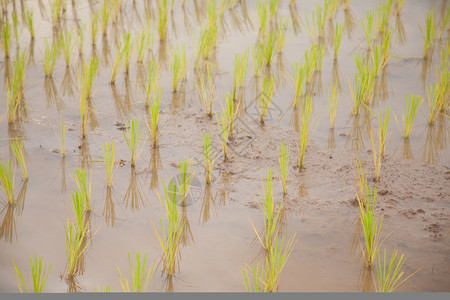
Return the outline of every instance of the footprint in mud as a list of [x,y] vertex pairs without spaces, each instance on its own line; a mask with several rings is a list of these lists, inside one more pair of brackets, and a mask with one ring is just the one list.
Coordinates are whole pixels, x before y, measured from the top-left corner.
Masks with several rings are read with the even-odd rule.
[[439,223],[435,222],[424,227],[424,230],[430,232],[430,238],[434,241],[439,241],[443,238],[441,225]]

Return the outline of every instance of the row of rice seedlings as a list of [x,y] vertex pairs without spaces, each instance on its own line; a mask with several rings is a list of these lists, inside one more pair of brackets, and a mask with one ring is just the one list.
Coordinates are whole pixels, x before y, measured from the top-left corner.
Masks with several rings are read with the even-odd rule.
[[299,147],[299,156],[298,165],[299,169],[303,169],[303,161],[305,156],[306,150],[309,144],[310,140],[310,127],[309,123],[312,110],[312,98],[308,94],[305,98],[302,108],[302,114],[300,134]]
[[340,49],[341,41],[343,33],[345,28],[345,24],[336,23],[335,28],[335,32],[333,42],[334,58],[335,62],[337,60]]
[[212,157],[211,136],[211,134],[206,134],[204,135],[203,144],[203,149],[202,153],[204,169],[205,173],[205,181],[207,185],[211,184],[212,176],[212,172],[215,160],[215,157]]
[[[295,235],[285,243],[285,237],[276,237],[273,247],[268,250],[268,255],[265,259],[265,263],[261,266],[259,261],[255,267],[249,266],[242,270],[241,269],[241,274],[245,287],[248,292],[277,292],[279,284],[279,277],[287,262],[293,250],[295,239]],[[249,272],[252,276],[253,280],[250,279]]]
[[329,108],[329,113],[330,129],[334,129],[335,120],[336,118],[340,95],[338,84],[335,82],[333,82],[331,91],[331,95],[327,98],[329,98],[328,104]]
[[22,171],[23,177],[25,180],[29,178],[27,170],[26,162],[25,157],[23,144],[22,140],[18,139],[14,140],[10,144],[11,149]]
[[291,81],[293,85],[294,89],[294,95],[293,108],[297,108],[300,97],[304,92],[304,85],[305,77],[306,73],[305,66],[300,64],[299,62],[294,62],[291,67],[292,71]]
[[219,128],[220,135],[219,136],[219,140],[222,146],[223,152],[224,161],[228,160],[227,150],[228,136],[228,129],[229,131],[227,116],[225,111],[223,111],[220,116],[216,113],[216,118]]
[[135,48],[132,44],[131,38],[131,34],[129,33],[125,33],[123,37],[123,41],[122,45],[123,47],[121,50],[122,53],[123,51],[123,56],[125,67],[125,73],[128,74],[129,74],[129,64],[130,66],[131,57],[133,53]]
[[290,151],[290,146],[285,144],[286,143],[282,142],[279,147],[278,150],[278,159],[280,167],[281,174],[281,178],[280,180],[282,187],[284,196],[285,195],[287,194],[287,177],[289,169]]
[[0,180],[1,184],[0,187],[10,205],[14,205],[16,203],[15,198],[14,192],[15,180],[15,171],[14,169],[14,173],[11,168],[11,161],[9,160],[7,161],[2,161],[0,164]]
[[160,73],[159,69],[159,65],[157,61],[155,60],[151,60],[148,65],[148,75],[146,87],[146,94],[145,107],[149,107],[149,102],[152,92],[153,92],[155,96],[155,90],[157,89]]
[[181,205],[183,207],[187,206],[186,200],[187,200],[188,193],[193,179],[195,171],[193,173],[191,169],[193,167],[192,166],[191,162],[187,159],[186,159],[181,162],[180,167],[180,174],[179,172],[180,178],[179,189]]
[[200,75],[198,80],[195,81],[195,86],[199,97],[205,109],[207,116],[211,119],[213,115],[213,102],[215,98],[214,96],[215,90],[215,84],[213,70],[212,72],[208,63],[206,66],[206,72],[204,76]]
[[99,30],[99,17],[100,17],[99,13],[93,13],[95,14],[91,14],[91,44],[94,48],[96,46],[97,38]]
[[54,68],[57,61],[60,55],[60,44],[58,43],[53,43],[53,45],[50,45],[48,41],[46,39],[45,45],[44,56],[44,60],[43,64],[45,76],[48,77],[52,77]]
[[260,122],[262,125],[265,123],[265,119],[269,110],[269,109],[272,99],[274,92],[274,85],[275,81],[274,78],[270,78],[264,77],[261,83],[262,87],[262,93],[260,97],[259,96],[260,116]]
[[136,120],[131,120],[129,124],[130,125],[126,127],[126,132],[122,133],[125,139],[130,152],[131,162],[131,167],[135,167],[135,165],[136,161],[140,154],[142,150],[143,149],[138,147],[142,139],[143,131],[140,130],[140,121]]
[[378,128],[379,148],[379,153],[381,158],[385,158],[385,152],[387,136],[387,131],[389,122],[390,114],[390,109],[388,108],[384,111],[380,111],[378,118]]
[[[374,164],[375,181],[377,182],[380,181],[380,175],[381,169],[382,157],[380,151],[381,146],[382,148],[381,141],[379,141],[379,148],[378,152],[374,142],[372,132],[372,130],[369,130],[369,132],[371,143],[373,156]],[[379,139],[381,138],[379,135]]]
[[109,1],[104,0],[101,12],[101,17],[102,31],[102,35],[105,36],[107,35],[107,30],[109,21],[111,14],[111,9],[108,4],[109,4]]
[[423,58],[426,59],[429,57],[430,53],[430,49],[434,46],[434,42],[436,37],[436,12],[435,10],[432,12],[427,13],[426,24],[426,30],[424,31],[421,26],[420,29],[423,35],[424,43],[423,54]]
[[146,251],[142,259],[139,251],[135,255],[135,265],[132,264],[130,253],[128,253],[129,271],[129,279],[124,275],[116,264],[116,267],[119,273],[121,286],[124,292],[131,292],[135,293],[147,291],[155,270],[155,266],[152,267],[147,265],[148,261]]
[[154,91],[154,100],[152,104],[150,106],[150,110],[151,120],[150,125],[146,120],[147,127],[149,131],[151,140],[151,144],[153,148],[157,146],[157,144],[160,134],[161,134],[158,129],[159,115],[160,104],[162,93],[162,89],[156,87]]
[[113,179],[115,172],[114,166],[115,158],[114,160],[115,154],[115,146],[113,142],[109,143],[107,141],[103,146],[103,158],[105,166],[106,174],[107,188],[111,188],[113,183]]
[[187,74],[186,75],[187,70],[186,51],[185,47],[181,47],[181,48],[177,46],[176,50],[172,53],[172,59],[170,62],[170,66],[172,77],[172,90],[173,92],[177,92],[180,82],[186,78]]
[[34,258],[31,255],[29,258],[30,265],[32,278],[32,291],[27,285],[23,275],[16,263],[14,259],[12,259],[14,266],[16,272],[18,276],[17,284],[21,293],[43,293],[45,288],[49,273],[52,265],[50,264],[46,272],[44,267],[43,269],[43,257],[35,255]]
[[406,138],[408,138],[411,132],[413,125],[413,123],[417,115],[417,113],[422,103],[422,97],[420,96],[415,95],[411,95],[408,100],[408,95],[405,95],[405,111],[402,118],[404,126],[403,135]]
[[240,54],[241,55],[235,54],[234,64],[233,75],[233,98],[236,99],[236,94],[238,89],[244,85],[247,72],[248,64],[248,60],[249,54],[247,49],[245,52]]
[[[171,180],[166,188],[164,181],[162,182],[165,198],[164,203],[158,192],[157,195],[163,207],[165,212],[163,216],[160,220],[161,231],[161,235],[159,234],[153,221],[151,221],[153,227],[163,252],[163,262],[164,270],[168,276],[174,275],[176,268],[176,264],[180,256],[179,247],[181,236],[186,222],[179,216],[177,208],[178,199],[177,198],[177,187]],[[164,225],[166,217],[168,223],[167,227]]]
[[10,22],[4,21],[1,28],[1,34],[2,44],[4,52],[4,56],[5,58],[9,58],[10,54],[11,32],[11,25],[8,23]]
[[376,257],[377,259],[376,276],[377,280],[376,291],[384,293],[392,292],[398,288],[402,284],[410,278],[422,268],[420,268],[402,280],[401,280],[404,274],[403,268],[404,262],[404,253],[398,259],[398,251],[395,245],[392,255],[388,261],[387,259],[386,252],[386,248],[384,248],[383,257],[378,249]]
[[86,171],[82,169],[75,169],[75,174],[72,174],[72,177],[76,185],[79,192],[79,194],[82,199],[85,206],[85,210],[89,212],[90,211],[92,210],[91,202],[91,198],[92,176],[92,171],[90,176],[89,177],[89,184],[88,181]]
[[34,39],[35,35],[34,29],[33,16],[33,11],[30,9],[25,11],[25,16],[26,24],[32,40]]
[[167,0],[158,0],[158,11],[159,15],[158,24],[158,29],[160,40],[161,41],[165,41],[166,39],[167,27],[168,17]]
[[143,31],[139,34],[136,34],[137,54],[137,63],[143,63],[144,59],[144,57],[147,51],[151,46],[153,37],[150,33],[150,32]]
[[372,267],[378,250],[381,245],[381,230],[383,219],[383,215],[379,220],[374,212],[377,193],[377,188],[372,189],[366,185],[365,190],[365,203],[361,200],[359,195],[357,193],[357,197],[360,209],[360,219],[363,231],[364,246],[362,246],[364,260],[367,267]]
[[60,38],[61,46],[63,52],[66,65],[67,66],[69,66],[73,48],[74,47],[73,36],[71,31],[65,31],[61,34]]

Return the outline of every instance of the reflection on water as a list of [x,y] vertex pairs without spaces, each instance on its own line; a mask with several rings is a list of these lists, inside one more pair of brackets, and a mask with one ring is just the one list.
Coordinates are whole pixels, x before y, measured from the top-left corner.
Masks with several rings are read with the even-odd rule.
[[91,165],[90,161],[91,157],[90,156],[88,138],[86,137],[80,139],[80,144],[79,148],[80,152],[80,168],[85,170],[90,169]]
[[440,155],[441,151],[447,150],[447,141],[449,132],[446,126],[446,118],[443,114],[439,114],[435,125],[428,125],[427,130],[425,142],[422,152],[422,159],[428,163],[433,164],[438,161],[440,161]]
[[153,147],[152,150],[149,169],[151,174],[150,183],[150,189],[153,190],[158,189],[159,185],[158,172],[158,170],[163,168],[162,166],[162,162],[160,156],[160,152],[159,147]]
[[32,38],[29,43],[27,53],[28,61],[28,65],[35,65],[34,47],[34,38]]
[[301,34],[301,29],[299,19],[300,19],[299,16],[298,10],[296,5],[296,1],[291,1],[289,4],[289,11],[291,19],[292,25],[295,35],[298,35],[300,32]]
[[184,224],[180,239],[181,240],[181,244],[183,247],[190,246],[192,241],[195,247],[195,242],[193,234],[191,230],[186,207],[182,207],[181,214],[181,221],[179,222],[184,223]]
[[340,71],[339,64],[337,60],[334,60],[333,64],[332,73],[331,82],[336,83],[339,89],[339,90],[343,90],[342,89],[340,81]]
[[1,225],[0,226],[0,239],[3,239],[11,244],[12,244],[13,240],[13,236],[15,235],[15,240],[17,240],[16,226],[14,213],[15,207],[14,205],[11,205],[8,201],[0,213],[0,216],[3,216]]
[[371,129],[371,124],[370,119],[371,115],[369,110],[361,105],[358,115],[351,115],[347,123],[351,120],[352,124],[349,133],[348,133],[345,145],[346,147],[350,144],[352,150],[365,150],[364,140],[369,138],[369,133]]
[[376,292],[375,287],[375,283],[374,270],[371,268],[367,267],[363,265],[361,268],[359,275],[358,282],[358,289],[362,292],[370,293],[372,292]]
[[348,38],[351,39],[352,39],[352,35],[355,25],[353,13],[350,8],[346,8],[345,10],[344,8],[345,26],[345,31],[347,31]]
[[122,101],[116,86],[111,84],[110,86],[114,102],[115,106],[116,112],[117,117],[121,120],[126,120],[128,117],[129,110],[129,106],[124,104]]
[[334,129],[329,129],[327,144],[327,145],[326,149],[329,150],[335,149],[336,147],[335,136]]
[[73,98],[74,94],[74,89],[75,83],[73,79],[72,78],[72,74],[70,66],[66,66],[64,75],[63,79],[61,83],[61,88],[64,96],[68,95],[71,98]]
[[211,187],[210,185],[206,185],[204,189],[203,196],[200,213],[199,218],[199,223],[200,221],[203,225],[205,224],[210,220],[211,214],[211,210],[213,210],[213,212],[216,218],[218,217],[217,209],[215,203],[216,198],[217,196],[217,192],[213,198],[212,194]]
[[105,218],[105,222],[108,227],[113,227],[115,223],[116,217],[115,210],[115,206],[113,196],[113,191],[112,187],[107,187],[106,194],[105,203],[103,211],[103,215]]
[[298,195],[303,198],[308,196],[308,192],[307,187],[303,185],[299,185],[298,188]]
[[130,180],[129,185],[126,192],[123,200],[127,208],[131,208],[132,211],[138,211],[142,208],[147,206],[146,198],[142,191],[143,191],[142,185],[134,167],[132,167],[131,170]]
[[45,77],[44,82],[44,87],[46,95],[47,103],[47,108],[51,107],[53,104],[59,113],[65,106],[64,103],[62,99],[59,95],[58,90],[52,77]]
[[83,288],[75,276],[73,276],[65,278],[65,281],[67,285],[67,292],[70,293],[75,293],[79,292],[84,289]]
[[396,14],[395,23],[395,27],[397,35],[397,39],[400,44],[400,45],[404,45],[406,41],[406,36],[404,27],[402,19],[400,14]]

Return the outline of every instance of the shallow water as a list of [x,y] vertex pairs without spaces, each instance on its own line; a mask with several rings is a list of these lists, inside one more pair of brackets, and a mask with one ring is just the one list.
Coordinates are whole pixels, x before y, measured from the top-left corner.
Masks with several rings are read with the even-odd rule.
[[[188,219],[192,234],[181,248],[180,273],[169,283],[158,269],[151,283],[150,291],[244,291],[240,270],[261,254],[252,225],[262,229],[262,212],[254,199],[262,189],[261,180],[266,168],[274,168],[275,198],[284,200],[286,211],[286,236],[296,235],[298,240],[281,278],[279,291],[363,291],[371,289],[371,279],[364,272],[358,241],[358,208],[354,206],[355,182],[352,165],[355,151],[371,164],[369,128],[377,129],[377,121],[363,108],[358,119],[351,115],[348,81],[356,71],[353,54],[365,51],[365,42],[359,20],[379,2],[353,0],[347,13],[339,6],[335,21],[353,20],[354,26],[345,30],[337,65],[333,63],[332,49],[328,42],[322,70],[314,87],[312,124],[316,126],[306,155],[304,171],[296,170],[300,112],[292,109],[293,91],[287,78],[292,62],[303,62],[304,53],[312,44],[304,22],[319,1],[296,1],[296,6],[289,6],[287,1],[281,1],[278,15],[286,17],[289,23],[286,47],[266,72],[275,78],[277,87],[265,127],[260,126],[254,100],[258,96],[257,82],[250,62],[236,127],[236,137],[229,145],[231,160],[225,164],[220,158],[221,149],[216,136],[212,146],[220,153],[213,172],[214,179],[210,190],[205,189],[201,161],[201,143],[204,132],[219,133],[216,121],[207,118],[195,91],[193,61],[199,25],[206,21],[205,1],[191,0],[183,8],[178,1],[169,17],[168,41],[164,44],[159,44],[155,22],[152,27],[156,39],[146,60],[156,59],[160,62],[162,95],[160,121],[162,132],[158,148],[152,149],[147,137],[135,170],[130,169],[128,150],[120,128],[128,120],[149,118],[144,106],[146,67],[132,61],[129,77],[120,72],[115,86],[108,85],[116,43],[126,31],[139,31],[145,28],[145,12],[157,19],[156,4],[147,10],[142,1],[126,1],[117,25],[110,25],[106,39],[99,34],[96,49],[90,47],[89,24],[82,57],[75,46],[71,66],[67,69],[60,58],[52,79],[45,79],[42,64],[45,40],[50,39],[57,29],[52,27],[49,4],[42,1],[24,1],[24,6],[34,8],[36,39],[31,44],[25,25],[20,26],[19,49],[35,53],[26,70],[25,109],[21,114],[22,122],[14,128],[9,127],[5,117],[0,124],[0,160],[10,158],[8,137],[23,136],[30,179],[25,186],[21,184],[17,173],[17,186],[26,192],[23,205],[12,210],[5,204],[0,216],[2,236],[0,242],[0,292],[18,292],[12,259],[29,275],[28,256],[38,254],[44,256],[44,263],[52,265],[46,288],[47,292],[64,292],[70,289],[64,278],[66,264],[64,226],[67,218],[73,218],[71,196],[75,186],[71,177],[76,168],[87,167],[92,170],[93,211],[90,217],[92,238],[84,256],[85,271],[77,279],[80,291],[93,291],[109,283],[117,292],[121,290],[116,265],[123,271],[128,267],[127,252],[147,251],[152,262],[159,261],[161,253],[151,222],[158,223],[163,211],[156,192],[162,193],[161,181],[167,182],[177,175],[179,162],[189,157],[193,163],[199,184],[192,189],[194,202],[182,212]],[[439,20],[447,1],[406,1],[399,19],[391,18],[390,23],[395,30],[391,51],[392,56],[380,81],[386,86],[370,107],[376,113],[388,106],[392,110],[385,160],[382,168],[378,212],[385,214],[385,234],[392,233],[383,244],[391,251],[395,243],[406,258],[405,273],[409,274],[423,266],[399,291],[450,291],[449,235],[450,199],[449,176],[445,166],[450,166],[450,152],[447,147],[449,133],[448,118],[441,115],[434,127],[427,127],[427,107],[425,99],[420,109],[409,140],[405,141],[393,115],[401,122],[405,93],[426,96],[426,87],[436,81],[434,68],[441,63],[437,49],[423,77],[424,66],[421,59],[423,42],[419,28],[425,24],[426,11],[436,6]],[[214,111],[219,112],[224,104],[224,97],[232,88],[233,56],[253,46],[257,39],[258,20],[254,1],[240,1],[235,7],[226,11],[217,48],[211,61],[218,65]],[[89,131],[86,140],[81,139],[76,75],[79,61],[96,54],[101,61],[95,82]],[[168,62],[172,48],[185,44],[189,63],[189,75],[180,92],[172,94]],[[89,22],[91,11],[100,11],[101,4],[77,0],[75,8],[68,3],[60,28],[72,29]],[[102,154],[102,144],[108,141],[116,144],[116,159],[127,162],[117,170],[112,191],[107,191],[103,163],[98,161]],[[276,148],[283,141],[292,146],[288,195],[284,198],[278,181],[279,171]],[[342,88],[334,132],[329,131],[327,96],[336,71]],[[66,141],[67,155],[64,159],[54,150],[59,148],[59,116],[64,118],[67,130]],[[0,66],[1,101],[6,101],[7,61],[2,59]],[[399,23],[404,27],[404,43],[397,38]],[[9,19],[13,7],[10,3],[5,16]],[[1,116],[7,116],[2,103],[0,110]],[[449,40],[445,32],[441,44]],[[14,8],[21,12],[21,4]]]

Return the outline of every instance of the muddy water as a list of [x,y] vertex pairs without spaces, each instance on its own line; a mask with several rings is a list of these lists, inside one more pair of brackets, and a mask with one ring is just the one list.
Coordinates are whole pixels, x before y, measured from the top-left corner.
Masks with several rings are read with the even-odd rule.
[[[116,25],[110,25],[106,39],[99,34],[96,48],[90,47],[89,24],[81,58],[75,46],[71,66],[67,69],[60,58],[52,79],[44,79],[42,60],[45,41],[58,29],[52,28],[50,9],[45,2],[25,1],[25,6],[34,8],[36,39],[31,44],[26,28],[21,24],[18,47],[35,54],[26,71],[25,110],[21,114],[22,122],[9,127],[5,119],[1,122],[0,159],[10,158],[8,137],[23,136],[30,179],[25,185],[17,179],[17,189],[22,191],[24,201],[13,209],[6,204],[1,212],[0,292],[17,292],[12,258],[26,271],[29,255],[41,254],[46,264],[53,264],[45,291],[64,292],[73,289],[64,279],[66,265],[64,226],[67,218],[73,218],[71,196],[75,186],[71,177],[77,167],[92,170],[93,211],[90,216],[92,239],[84,256],[84,273],[77,277],[77,291],[93,291],[109,283],[117,292],[121,290],[116,265],[123,271],[128,267],[127,252],[147,251],[152,262],[159,261],[161,253],[151,222],[158,223],[163,210],[155,192],[162,192],[161,181],[167,182],[177,174],[179,162],[189,157],[193,162],[199,184],[195,186],[194,203],[181,212],[189,220],[190,231],[181,248],[180,274],[168,281],[158,270],[151,283],[150,291],[244,291],[240,269],[262,255],[251,224],[262,229],[262,213],[255,200],[261,191],[261,178],[269,167],[274,169],[275,198],[285,200],[285,235],[296,235],[298,240],[281,278],[280,291],[370,291],[372,280],[360,256],[360,234],[358,230],[358,210],[355,200],[354,152],[360,153],[372,171],[368,126],[377,129],[377,122],[363,109],[359,118],[351,117],[349,82],[356,70],[352,55],[366,50],[359,19],[377,5],[371,1],[353,1],[348,12],[339,7],[335,21],[350,23],[344,35],[337,65],[333,63],[332,48],[327,46],[322,72],[316,76],[313,123],[317,124],[305,160],[305,170],[296,169],[300,114],[291,108],[293,92],[287,78],[292,62],[303,61],[303,53],[312,45],[305,24],[317,1],[296,1],[295,7],[282,0],[278,14],[289,19],[287,46],[266,72],[276,79],[277,87],[266,124],[263,128],[256,120],[254,101],[259,93],[250,65],[236,126],[236,137],[229,145],[231,160],[225,164],[219,157],[213,171],[214,180],[210,189],[205,188],[201,160],[201,141],[204,133],[219,134],[216,122],[206,117],[195,90],[193,60],[199,24],[207,19],[203,1],[187,1],[184,8],[177,2],[169,19],[168,42],[159,44],[155,27],[155,41],[146,61],[152,58],[160,61],[163,92],[160,119],[162,130],[159,147],[153,150],[147,140],[134,172],[130,167],[128,150],[120,129],[127,120],[149,118],[144,106],[144,90],[146,67],[132,62],[129,78],[120,73],[115,87],[108,84],[116,43],[125,31],[139,31],[145,28],[145,12],[157,19],[156,6],[145,8],[142,1],[127,1]],[[385,246],[390,252],[395,244],[406,257],[405,273],[409,274],[422,267],[399,291],[450,291],[449,232],[450,200],[449,180],[450,152],[447,148],[449,131],[448,118],[441,116],[434,127],[426,126],[427,108],[424,101],[408,142],[402,139],[400,128],[391,114],[387,154],[381,170],[382,181],[375,184],[379,190],[377,213],[384,215]],[[390,59],[382,79],[384,83],[371,107],[375,113],[388,106],[401,122],[405,93],[426,96],[426,87],[435,82],[434,66],[441,63],[437,51],[428,67],[420,59],[423,43],[419,27],[425,24],[425,12],[434,7],[438,8],[438,21],[446,1],[406,1],[399,19],[391,18],[390,24],[395,30]],[[232,9],[226,11],[217,50],[211,60],[220,67],[215,79],[217,94],[213,109],[220,112],[225,94],[231,91],[234,54],[243,52],[257,41],[257,12],[253,1],[242,1]],[[80,60],[96,54],[101,62],[95,83],[88,137],[81,141],[77,87],[77,66]],[[172,94],[168,61],[171,49],[184,43],[190,60],[189,75],[180,92]],[[69,29],[88,24],[91,12],[100,10],[100,5],[78,0],[75,7],[68,5],[60,27]],[[103,163],[99,162],[105,141],[116,143],[116,159],[126,161],[117,171],[112,190],[107,191]],[[288,192],[284,199],[278,180],[279,173],[276,148],[283,141],[292,146]],[[338,77],[342,88],[334,132],[329,132],[327,96],[332,81]],[[63,158],[57,153],[60,115],[65,119],[67,156]],[[5,79],[8,75],[7,61],[2,59],[0,66],[1,101],[6,101]],[[220,146],[217,137],[213,143],[220,155]],[[7,15],[9,19],[13,6],[9,4]],[[398,32],[404,32],[404,40],[400,41]],[[6,116],[4,103],[0,112]]]

